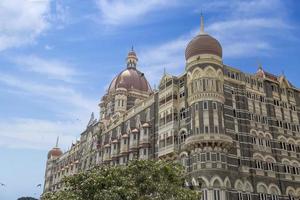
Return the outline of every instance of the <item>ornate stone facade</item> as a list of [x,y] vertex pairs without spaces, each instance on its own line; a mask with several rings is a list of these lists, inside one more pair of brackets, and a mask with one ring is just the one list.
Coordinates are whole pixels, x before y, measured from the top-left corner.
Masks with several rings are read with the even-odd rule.
[[87,170],[96,165],[111,165],[124,164],[133,159],[167,159],[182,163],[189,177],[186,181],[187,186],[202,191],[204,200],[268,200],[299,199],[300,195],[300,111],[300,92],[288,81],[284,75],[276,76],[266,72],[260,67],[255,74],[249,74],[224,64],[222,60],[222,48],[218,41],[206,33],[202,26],[199,34],[188,45],[186,51],[186,65],[184,73],[179,76],[173,76],[165,73],[160,82],[158,90],[152,91],[143,73],[137,70],[137,56],[133,50],[128,54],[127,68],[113,80],[107,94],[100,100],[100,120],[91,119],[86,130],[81,135],[80,140],[73,144],[70,150],[62,154],[55,148],[49,152],[46,170],[44,192],[59,190],[61,186],[61,178],[78,172]]

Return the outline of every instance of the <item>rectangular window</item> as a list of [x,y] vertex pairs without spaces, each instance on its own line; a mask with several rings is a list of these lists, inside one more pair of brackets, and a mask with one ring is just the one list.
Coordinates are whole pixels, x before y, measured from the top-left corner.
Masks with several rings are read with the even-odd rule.
[[219,131],[218,126],[215,126],[215,133],[219,133]]
[[206,152],[206,158],[207,156],[206,160],[209,161],[211,160],[210,155],[212,155],[208,152],[207,154]]
[[217,108],[217,103],[215,102],[213,102],[213,109],[216,110]]
[[212,199],[216,200],[220,200],[220,190],[216,189],[214,189],[213,192],[214,196],[213,194],[214,198]]
[[208,194],[207,190],[203,190],[202,193],[202,199],[204,200],[208,200]]
[[247,200],[252,200],[251,194],[249,193],[246,194]]
[[209,102],[205,101],[203,103],[203,108],[204,110],[208,110],[208,103]]
[[238,200],[243,200],[243,194],[239,192],[238,195]]
[[205,126],[205,133],[209,133],[209,127],[207,126]]

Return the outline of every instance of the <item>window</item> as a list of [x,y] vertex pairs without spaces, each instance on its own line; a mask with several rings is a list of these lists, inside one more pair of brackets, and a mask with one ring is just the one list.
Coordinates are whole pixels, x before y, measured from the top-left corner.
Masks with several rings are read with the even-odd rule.
[[251,195],[252,194],[248,193],[246,195],[246,200],[252,200]]
[[294,196],[293,198],[293,196],[289,194],[289,200],[296,200]]
[[273,171],[273,167],[274,169],[273,164],[274,163],[269,162],[268,161],[267,166],[268,170]]
[[259,200],[267,200],[267,194],[260,193],[259,196]]
[[213,200],[220,200],[220,190],[218,189],[214,189],[213,192]]
[[238,192],[238,200],[243,200],[243,194],[240,192]]
[[146,155],[147,155],[147,151],[146,147],[143,151],[143,154]]
[[127,139],[124,139],[124,145],[128,144],[127,143]]
[[205,190],[202,190],[202,200],[208,200],[208,192],[205,188]]
[[294,175],[295,174],[298,175],[299,173],[299,169],[296,167],[292,167],[292,171]]
[[208,126],[205,126],[205,133],[209,133],[209,129]]
[[209,102],[205,101],[203,103],[203,108],[204,110],[208,110],[208,103]]
[[261,169],[262,169],[262,161],[258,160],[256,162],[256,168]]
[[290,173],[290,166],[286,165],[284,167],[284,172],[286,173]]
[[186,118],[187,116],[186,117],[187,113],[187,110],[183,108],[180,110],[180,118],[181,120]]
[[270,141],[268,140],[266,140],[266,146],[268,147],[272,146],[270,144]]
[[182,98],[185,96],[185,91],[183,91],[179,93],[179,97]]
[[213,102],[213,109],[216,110],[217,108],[217,103],[215,102]]
[[215,126],[215,133],[219,133],[219,129],[218,126]]

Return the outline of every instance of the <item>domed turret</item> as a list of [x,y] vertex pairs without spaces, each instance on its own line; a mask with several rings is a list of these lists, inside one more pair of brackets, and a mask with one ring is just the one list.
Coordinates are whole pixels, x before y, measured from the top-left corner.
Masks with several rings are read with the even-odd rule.
[[201,29],[199,34],[190,41],[186,48],[185,55],[186,60],[194,56],[204,54],[210,54],[218,56],[222,58],[222,48],[219,42],[214,38],[208,34],[204,32],[204,27],[203,18],[201,15]]
[[48,152],[48,159],[50,159],[52,157],[60,157],[63,153],[60,148],[56,147],[53,148],[53,149]]
[[148,93],[151,93],[151,88],[146,78],[143,73],[136,69],[138,59],[135,52],[134,52],[133,48],[132,48],[127,57],[127,69],[123,70],[120,74],[115,77],[111,83],[108,92],[110,93],[114,92],[119,88],[124,88],[127,90],[135,90]]
[[58,137],[56,142],[56,146],[49,151],[48,154],[48,159],[52,158],[56,158],[61,156],[63,153],[59,147],[58,146],[59,137]]
[[[201,14],[201,26],[200,33],[190,41],[187,46],[185,54],[186,58],[187,84],[188,96],[187,101],[192,110],[198,107],[202,108],[201,112],[193,112],[191,118],[192,120],[196,120],[192,124],[192,130],[185,140],[184,148],[191,150],[200,147],[204,149],[208,146],[214,148],[215,146],[220,147],[225,151],[232,145],[233,141],[230,135],[227,135],[224,125],[223,109],[225,101],[224,88],[224,71],[222,59],[222,48],[219,42],[215,38],[204,32],[203,16]],[[202,121],[202,126],[198,123],[200,118]]]

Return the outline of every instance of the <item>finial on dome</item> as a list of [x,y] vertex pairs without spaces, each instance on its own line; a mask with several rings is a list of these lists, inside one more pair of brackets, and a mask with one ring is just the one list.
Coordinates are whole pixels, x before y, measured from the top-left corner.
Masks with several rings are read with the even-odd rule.
[[201,22],[200,27],[200,34],[204,34],[205,33],[204,30],[204,20],[203,15],[201,10],[201,17],[200,24]]
[[131,51],[133,52],[134,50],[134,46],[132,45]]
[[57,138],[55,147],[58,147],[59,139],[59,135]]

